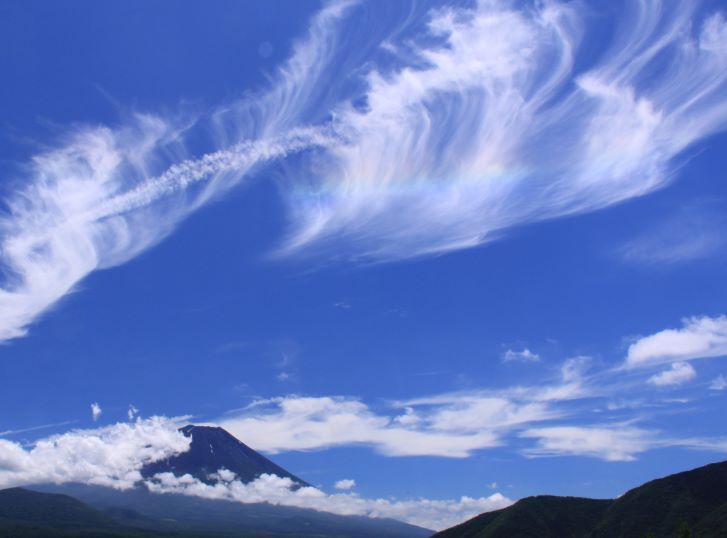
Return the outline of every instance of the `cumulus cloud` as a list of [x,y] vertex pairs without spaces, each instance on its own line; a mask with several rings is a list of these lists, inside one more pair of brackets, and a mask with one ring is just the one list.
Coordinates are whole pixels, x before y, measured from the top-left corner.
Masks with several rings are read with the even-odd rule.
[[93,421],[97,421],[100,417],[103,411],[98,403],[94,402],[95,403],[92,403],[90,407]]
[[76,482],[106,486],[122,489],[131,487],[142,478],[139,470],[147,463],[159,460],[187,450],[191,440],[176,430],[180,422],[170,419],[154,417],[130,423],[121,423],[99,429],[87,430],[72,430],[66,433],[41,439],[29,447],[0,438],[0,488],[30,484]]
[[689,363],[683,362],[674,362],[670,368],[654,375],[648,379],[648,383],[658,386],[673,386],[680,385],[692,380],[696,377],[696,371]]
[[338,490],[350,490],[355,487],[356,483],[355,480],[351,479],[343,479],[338,481],[334,484],[334,488]]
[[716,317],[703,316],[682,319],[682,327],[678,329],[666,329],[653,334],[640,338],[629,346],[626,361],[626,367],[637,367],[679,361],[722,356],[727,355],[727,316],[720,316]]
[[539,354],[531,352],[527,347],[521,351],[516,351],[509,348],[504,354],[504,360],[507,361],[540,362],[540,358]]
[[[3,204],[8,209],[0,217],[0,342],[25,335],[29,325],[93,271],[121,264],[165,238],[187,215],[222,195],[268,163],[303,152],[279,183],[291,230],[279,251],[280,255],[307,254],[358,260],[387,261],[477,246],[502,236],[509,228],[529,222],[595,210],[648,193],[667,184],[674,174],[673,157],[726,125],[727,31],[723,17],[716,13],[696,22],[696,2],[628,4],[612,26],[585,15],[582,3],[550,1],[518,10],[514,4],[482,1],[472,8],[452,7],[383,22],[375,29],[359,29],[349,2],[330,2],[311,21],[307,34],[292,46],[292,55],[271,78],[271,87],[197,117],[138,114],[115,127],[86,127],[67,132],[55,149],[33,156]],[[576,70],[573,63],[590,23],[617,28],[610,47],[592,64]],[[189,139],[204,140],[215,149],[204,156],[191,153]],[[349,40],[345,49],[337,41],[344,30]]]

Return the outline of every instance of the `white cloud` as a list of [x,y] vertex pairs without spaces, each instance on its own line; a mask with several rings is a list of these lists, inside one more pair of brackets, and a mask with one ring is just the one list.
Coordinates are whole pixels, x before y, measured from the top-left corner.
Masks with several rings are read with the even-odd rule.
[[66,433],[39,440],[29,447],[0,438],[0,488],[39,483],[54,483],[77,482],[107,486],[122,489],[130,487],[142,478],[139,471],[144,464],[171,456],[188,449],[190,440],[178,431],[179,421],[156,417],[130,423],[121,423],[99,429],[87,430],[72,430]]
[[521,435],[526,438],[533,438],[537,440],[535,447],[527,449],[524,453],[531,456],[561,456],[565,455],[588,456],[610,461],[633,461],[637,454],[644,452],[654,447],[657,441],[657,432],[621,425],[609,426],[558,426],[538,428],[534,428],[524,431]]
[[98,403],[94,402],[95,403],[92,403],[90,407],[93,421],[97,421],[100,417],[103,411]]
[[75,423],[78,420],[70,420],[56,423],[46,424],[35,426],[11,430],[0,431],[0,437],[7,436],[16,435],[22,433],[26,433],[40,430],[45,429],[54,428],[59,426],[63,426]]
[[[188,475],[177,477],[169,473],[160,474],[144,482],[139,470],[146,464],[183,452],[189,448],[190,439],[177,430],[182,419],[153,417],[91,430],[75,430],[36,441],[31,447],[0,439],[0,488],[42,483],[64,483],[75,482],[124,489],[143,483],[154,493],[176,493],[248,503],[261,502],[319,510],[344,515],[359,515],[394,518],[436,529],[444,528],[485,511],[505,507],[513,502],[499,493],[480,498],[463,497],[457,500],[417,499],[413,500],[367,499],[350,492],[330,495],[312,487],[299,488],[292,480],[271,475],[263,475],[251,483],[241,483],[232,471],[221,468],[212,477],[219,481],[213,485],[207,485]],[[337,490],[351,489],[356,483],[352,480],[341,480],[336,485]]]
[[708,203],[702,202],[682,208],[678,214],[661,220],[658,225],[646,230],[642,233],[624,244],[618,251],[618,255],[625,261],[634,263],[651,265],[674,264],[700,259],[721,251],[727,244],[727,235],[722,232],[727,226],[727,222],[721,212],[715,211]]
[[683,325],[681,329],[666,329],[645,337],[640,338],[629,346],[626,362],[626,367],[636,367],[678,361],[721,356],[727,355],[727,315],[715,317],[706,316],[686,318],[682,321]]
[[425,455],[460,458],[469,456],[473,451],[502,445],[504,436],[527,425],[564,416],[566,410],[557,407],[557,403],[584,397],[580,379],[571,379],[565,383],[535,387],[516,387],[504,390],[449,393],[390,403],[387,408],[376,412],[365,403],[355,398],[290,396],[256,401],[241,411],[221,417],[213,423],[243,438],[254,439],[256,449],[271,453],[292,450],[316,450],[345,445],[367,445],[388,456],[410,456]]
[[[709,16],[695,35],[683,30],[693,23],[696,2],[681,2],[678,6],[652,2],[624,9],[611,47],[585,71],[574,71],[574,61],[591,19],[578,3],[545,2],[520,10],[511,3],[480,2],[472,9],[444,8],[433,11],[427,29],[440,45],[412,52],[417,58],[397,70],[369,71],[364,108],[346,104],[336,106],[337,124],[348,142],[329,148],[317,166],[324,174],[304,190],[285,183],[292,230],[283,253],[301,252],[358,260],[386,261],[468,248],[496,239],[514,225],[595,210],[645,194],[668,184],[674,170],[672,158],[708,134],[725,129],[727,113],[723,97],[727,78],[724,21],[720,15]],[[397,39],[389,39],[387,49],[397,51]],[[556,148],[568,147],[568,159]]]
[[676,362],[671,364],[670,368],[654,375],[648,379],[648,383],[658,386],[673,386],[680,385],[692,380],[696,377],[696,371],[689,363],[683,362]]
[[338,481],[334,484],[334,488],[338,490],[350,490],[356,486],[356,484],[355,480],[351,479],[343,479]]
[[139,117],[131,127],[118,131],[102,128],[89,129],[76,134],[62,148],[35,157],[24,188],[6,200],[9,211],[0,218],[2,264],[10,279],[5,288],[0,288],[0,341],[23,336],[28,325],[64,295],[72,291],[78,282],[93,271],[126,262],[168,235],[179,221],[207,201],[208,194],[198,188],[195,197],[190,191],[195,183],[212,178],[216,180],[232,175],[239,180],[255,165],[316,144],[318,133],[295,131],[283,138],[240,143],[223,151],[206,155],[200,159],[178,162],[159,175],[150,178],[148,173],[162,148],[170,148],[181,135],[169,124],[159,118]]
[[491,431],[444,431],[424,426],[414,427],[402,424],[390,416],[375,414],[366,404],[354,399],[338,397],[302,397],[290,396],[255,403],[238,415],[222,417],[214,423],[238,436],[255,440],[255,448],[270,453],[292,450],[315,450],[333,447],[358,444],[371,446],[381,453],[391,456],[434,455],[449,457],[467,457],[472,450],[499,445],[498,436]]
[[504,360],[507,361],[540,362],[540,358],[539,354],[531,352],[527,347],[521,351],[515,351],[509,348],[504,354]]
[[721,391],[727,389],[727,379],[724,375],[720,374],[720,375],[713,379],[709,386],[710,390]]
[[[325,87],[317,78],[334,48],[338,22],[351,2],[333,2],[313,18],[308,36],[295,44],[292,57],[281,66],[272,89],[215,111],[208,117],[163,117],[139,113],[117,128],[86,126],[69,132],[58,143],[58,148],[33,156],[20,183],[21,188],[2,201],[8,210],[0,216],[0,268],[9,277],[0,290],[0,342],[26,335],[28,326],[65,295],[73,291],[81,280],[93,271],[124,263],[166,237],[182,219],[243,181],[255,167],[300,151],[333,143],[328,127],[298,128],[299,116]],[[209,132],[211,126],[219,149],[196,158],[189,158],[185,139]],[[250,121],[250,116],[263,116],[262,123]]]
[[[317,150],[314,167],[297,169],[280,183],[292,230],[280,253],[306,252],[351,259],[392,260],[471,247],[493,240],[515,225],[602,208],[661,188],[672,177],[674,156],[727,125],[724,100],[727,60],[725,21],[718,15],[709,16],[695,33],[682,31],[694,21],[695,1],[667,7],[658,2],[627,10],[611,47],[585,72],[575,72],[572,63],[589,22],[578,3],[547,2],[519,11],[509,4],[482,2],[472,9],[450,7],[434,10],[423,28],[420,16],[390,23],[395,35],[388,35],[385,27],[367,34],[374,42],[352,44],[357,51],[373,50],[386,43],[389,51],[398,51],[397,35],[437,37],[441,45],[398,56],[398,63],[379,73],[374,59],[337,45],[351,2],[331,3],[312,19],[306,36],[294,44],[292,55],[271,79],[271,88],[197,118],[136,115],[118,128],[88,127],[69,132],[54,149],[32,157],[19,188],[2,201],[7,210],[0,217],[0,268],[7,277],[0,291],[0,342],[25,335],[29,325],[93,271],[121,264],[165,238],[180,221],[209,201],[218,198],[265,164],[302,151]],[[187,141],[211,134],[217,150],[203,156],[189,154]],[[363,94],[351,95],[351,79],[370,66]],[[568,160],[552,147],[569,147]],[[367,106],[352,106],[352,97]]]
[[128,407],[127,414],[128,420],[133,420],[139,415],[139,411],[133,404],[129,404],[129,409]]
[[314,487],[296,487],[292,480],[271,475],[263,475],[251,483],[243,483],[237,480],[212,484],[206,484],[188,475],[176,477],[170,473],[160,473],[146,483],[150,491],[158,493],[177,493],[215,499],[224,499],[246,503],[258,503],[263,502],[325,511],[341,515],[356,515],[392,518],[433,529],[442,529],[461,522],[483,512],[503,508],[513,503],[499,492],[480,498],[463,497],[459,499],[437,500],[430,499],[400,500],[363,498],[354,493],[327,494]]

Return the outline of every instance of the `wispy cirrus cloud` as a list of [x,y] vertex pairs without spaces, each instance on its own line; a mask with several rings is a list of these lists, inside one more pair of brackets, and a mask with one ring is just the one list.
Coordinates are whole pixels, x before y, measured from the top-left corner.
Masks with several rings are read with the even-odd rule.
[[338,122],[351,141],[328,150],[329,163],[320,165],[321,176],[308,185],[289,183],[284,193],[290,205],[292,232],[283,252],[314,252],[329,256],[335,244],[337,256],[374,261],[400,259],[476,246],[500,237],[510,226],[593,210],[654,191],[672,179],[671,159],[707,134],[724,129],[727,117],[724,95],[727,60],[724,19],[717,13],[689,32],[697,3],[664,4],[660,2],[626,3],[611,47],[591,66],[578,72],[574,64],[588,26],[579,4],[551,2],[519,10],[509,3],[481,1],[472,9],[444,8],[433,12],[425,32],[445,45],[417,50],[418,66],[405,65],[393,72],[375,69],[368,74],[364,108],[345,104],[336,107]]
[[[136,113],[118,127],[76,127],[61,138],[56,148],[34,156],[15,183],[17,188],[3,201],[7,210],[0,215],[0,343],[26,334],[28,326],[93,271],[122,264],[162,240],[188,215],[240,183],[258,166],[307,149],[330,144],[332,135],[328,126],[294,127],[306,104],[304,97],[310,95],[336,39],[338,19],[352,2],[334,2],[311,20],[310,34],[295,45],[291,58],[280,67],[273,89],[206,114],[169,116]],[[190,154],[186,139],[201,132],[214,132],[212,144],[220,148],[198,157]],[[253,121],[262,114],[264,121]]]
[[720,391],[727,390],[727,378],[722,374],[719,375],[710,382],[709,389],[711,390]]
[[682,438],[671,437],[658,430],[641,428],[628,423],[616,423],[581,426],[551,426],[526,430],[520,435],[525,438],[532,438],[536,440],[536,445],[525,450],[524,455],[532,457],[576,456],[594,457],[608,461],[634,461],[642,453],[659,448],[678,447],[696,450],[704,450],[727,454],[727,439]]
[[[349,27],[355,2],[331,2],[312,19],[307,35],[294,44],[292,54],[271,79],[270,86],[238,101],[191,117],[138,114],[118,127],[80,127],[63,136],[57,148],[34,156],[4,203],[7,209],[0,217],[0,342],[25,335],[28,326],[93,271],[124,263],[163,239],[190,213],[227,192],[264,165],[305,151],[315,157],[298,159],[279,182],[291,229],[278,255],[306,254],[347,260],[388,261],[472,247],[498,238],[515,225],[600,209],[659,189],[673,177],[672,159],[688,147],[727,126],[725,87],[727,76],[727,27],[721,13],[696,20],[697,2],[626,4],[609,49],[584,67],[575,68],[584,34],[595,21],[585,16],[583,4],[552,2],[526,8],[483,0],[471,8],[449,7],[432,10],[427,17],[406,17],[374,31],[355,34],[361,42],[339,46],[339,35]],[[202,137],[213,150],[206,154],[192,153],[188,140]],[[389,51],[369,57],[357,51]]]
[[657,432],[620,424],[608,426],[555,426],[529,429],[521,433],[522,438],[536,438],[536,446],[525,451],[526,454],[534,457],[572,455],[596,457],[608,461],[633,461],[637,455],[654,447],[658,440]]
[[727,224],[722,212],[716,211],[707,201],[682,208],[677,214],[665,218],[622,245],[616,252],[619,257],[626,262],[651,266],[679,264],[709,257],[722,251],[727,243],[727,238],[723,232]]

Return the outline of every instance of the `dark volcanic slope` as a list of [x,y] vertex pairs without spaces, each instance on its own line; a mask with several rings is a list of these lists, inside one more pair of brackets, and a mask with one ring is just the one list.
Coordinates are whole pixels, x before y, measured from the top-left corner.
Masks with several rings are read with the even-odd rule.
[[192,439],[189,451],[167,459],[147,465],[142,470],[142,476],[150,477],[157,473],[170,472],[178,476],[189,474],[205,482],[212,482],[210,476],[222,468],[232,471],[244,482],[252,481],[262,474],[272,474],[282,477],[287,477],[302,485],[308,484],[258,453],[221,428],[189,425],[179,430]]
[[600,500],[547,496],[526,498],[505,509],[480,515],[462,524],[434,535],[444,538],[644,538],[651,532],[658,538],[675,538],[682,523],[688,524],[694,538],[727,537],[727,461],[709,465],[649,482],[628,492],[617,500]]

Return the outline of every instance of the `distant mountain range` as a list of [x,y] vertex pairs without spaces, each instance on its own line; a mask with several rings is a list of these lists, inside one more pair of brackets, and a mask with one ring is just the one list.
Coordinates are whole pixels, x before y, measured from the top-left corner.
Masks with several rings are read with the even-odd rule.
[[[390,519],[355,516],[341,516],[309,509],[273,505],[265,503],[247,504],[224,500],[216,500],[178,494],[152,494],[144,486],[122,491],[111,488],[78,484],[42,484],[26,488],[13,488],[0,491],[0,537],[62,537],[79,536],[120,537],[157,537],[164,536],[187,537],[344,538],[423,538],[433,535],[433,531]],[[178,476],[189,474],[207,483],[213,483],[220,468],[232,471],[242,482],[249,482],[265,473],[289,478],[302,487],[307,483],[253,450],[221,428],[189,425],[179,430],[191,439],[189,451],[146,466],[141,471],[143,476],[150,477],[157,473],[170,472]]]
[[694,538],[714,538],[727,537],[727,462],[721,462],[655,480],[631,490],[616,500],[599,500],[571,497],[541,496],[524,498],[507,508],[482,514],[466,522],[436,534],[435,538],[677,538],[684,536]]

